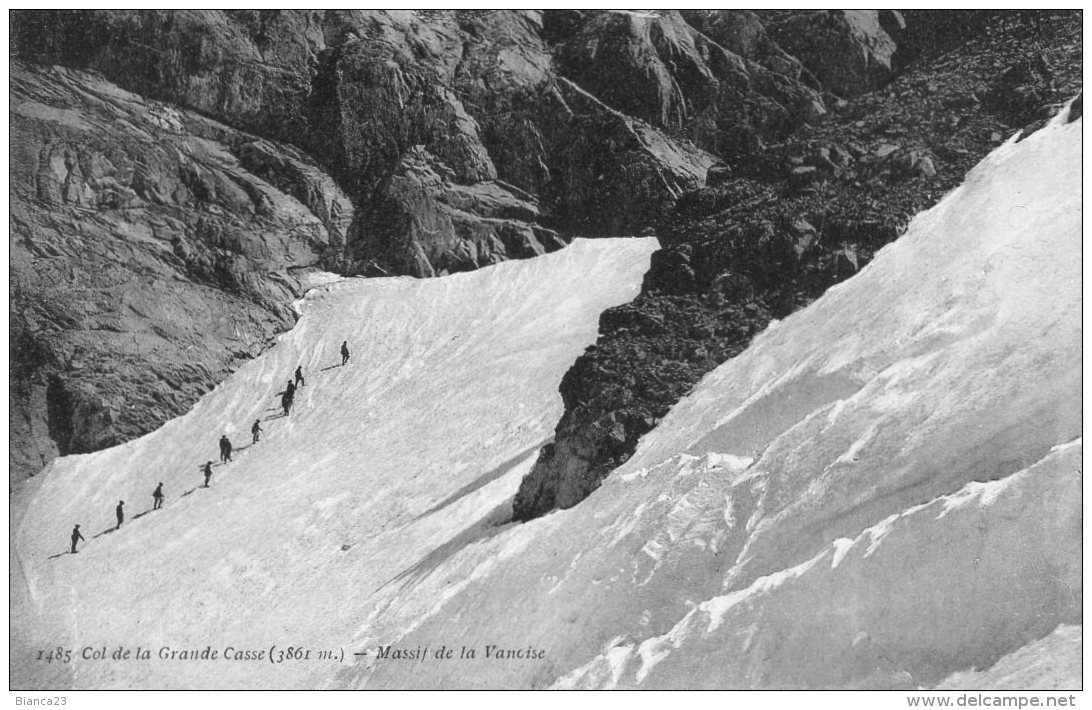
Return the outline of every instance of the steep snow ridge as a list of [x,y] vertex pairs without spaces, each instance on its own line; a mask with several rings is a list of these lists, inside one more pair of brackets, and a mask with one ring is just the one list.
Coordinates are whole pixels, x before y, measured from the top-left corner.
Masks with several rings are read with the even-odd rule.
[[[378,588],[399,589],[429,575],[451,550],[485,536],[507,517],[511,496],[563,411],[557,384],[574,359],[594,340],[601,311],[634,298],[656,243],[652,238],[577,241],[556,254],[439,279],[352,279],[323,283],[297,304],[302,319],[269,352],[247,364],[202,399],[190,413],[136,441],[99,453],[61,458],[13,500],[12,675],[15,686],[142,687],[288,687],[324,685],[337,664],[77,661],[68,665],[33,662],[38,648],[91,646],[196,649],[288,647],[347,648],[354,633],[378,607],[368,599]],[[226,432],[237,446],[233,464],[215,467],[210,490],[201,487],[200,463],[218,459],[216,440]],[[278,393],[299,363],[308,383],[298,391],[290,419],[278,418]],[[87,540],[76,556],[66,554],[69,531],[78,521]],[[162,511],[149,512],[152,488],[163,480],[168,499]],[[127,521],[114,533],[113,509],[119,499],[126,500]],[[263,441],[250,447],[250,423],[262,419]],[[339,368],[341,340],[350,342],[352,362]],[[506,548],[518,555],[520,540]]]
[[[644,439],[634,456],[583,503],[462,549],[415,588],[384,596],[385,613],[371,621],[366,637],[407,647],[456,641],[470,647],[493,643],[544,648],[548,662],[436,664],[411,678],[399,665],[368,659],[335,681],[346,686],[812,687],[928,687],[959,671],[988,666],[1080,616],[1080,381],[1081,124],[1060,119],[1026,139],[1001,146],[935,208],[916,217],[904,238],[884,249],[863,272],[760,336],[745,353],[715,370]],[[412,597],[434,599],[477,569],[479,578],[424,616]],[[484,565],[515,539],[527,540],[513,564]],[[710,456],[737,456],[742,466],[717,467]]]
[[[696,665],[726,669],[739,683],[763,685],[771,679],[779,687],[913,687],[936,683],[952,652],[947,647],[971,649],[972,656],[958,662],[987,665],[998,659],[997,649],[1051,629],[1061,615],[1074,622],[1080,620],[1080,564],[1079,507],[1065,502],[1079,499],[1082,446],[1079,441],[1055,451],[1033,467],[991,484],[970,483],[957,493],[910,509],[845,543],[840,540],[806,562],[758,579],[745,589],[704,601],[666,634],[623,649],[619,647],[559,680],[557,687],[598,687],[606,677],[609,686],[670,683]],[[892,585],[867,583],[905,567],[915,570]],[[752,651],[760,644],[767,662],[756,666]],[[724,679],[711,677],[696,683],[709,687],[720,687]],[[1079,586],[1059,591],[1056,577]],[[820,644],[836,661],[815,652]],[[953,584],[944,578],[964,569]],[[746,643],[737,641],[741,629],[746,629]],[[938,548],[926,543],[941,540],[945,543]],[[1054,612],[1042,620],[1043,608]]]

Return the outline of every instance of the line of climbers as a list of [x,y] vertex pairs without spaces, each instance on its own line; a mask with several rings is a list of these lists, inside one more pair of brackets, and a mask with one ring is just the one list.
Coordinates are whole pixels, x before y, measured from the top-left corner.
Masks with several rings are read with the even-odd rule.
[[[282,395],[281,402],[285,418],[289,415],[296,389],[306,385],[301,366],[297,366],[294,375],[294,380],[288,380],[286,388]],[[221,464],[231,463],[232,443],[225,432],[219,440]],[[162,508],[164,498],[163,485],[160,481],[153,492],[153,511]],[[77,542],[86,541],[80,532],[80,525],[76,523],[71,534],[71,554],[77,553]],[[116,523],[114,530],[119,529],[124,521],[124,501],[120,500],[115,509]],[[263,431],[260,425],[260,419],[256,419],[251,427],[252,443],[257,444]],[[204,482],[203,487],[208,488],[212,475],[213,462],[209,460],[203,465]],[[343,341],[340,351],[341,355],[341,366],[345,366],[351,358],[347,341]]]

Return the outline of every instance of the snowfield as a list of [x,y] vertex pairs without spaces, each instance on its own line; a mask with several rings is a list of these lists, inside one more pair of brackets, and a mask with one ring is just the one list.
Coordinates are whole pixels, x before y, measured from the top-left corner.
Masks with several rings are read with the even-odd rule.
[[[309,661],[291,663],[158,660],[158,649],[266,650],[273,646],[343,649],[350,662],[354,631],[374,610],[379,589],[397,586],[452,547],[452,537],[507,517],[504,507],[563,413],[557,384],[576,357],[595,340],[601,311],[635,298],[656,242],[653,238],[578,241],[558,253],[440,279],[347,279],[319,285],[298,305],[303,317],[266,355],[248,363],[200,401],[193,411],[137,441],[95,454],[61,458],[20,492],[13,504],[12,566],[13,686],[134,687],[320,687],[332,682],[338,663]],[[38,662],[38,649],[106,647],[109,655],[119,645],[153,650],[149,662]],[[299,363],[308,383],[297,392],[291,417],[281,419],[278,395]],[[232,463],[220,467],[217,440],[226,431],[236,448]],[[78,522],[87,541],[76,556],[67,554],[70,530]],[[164,509],[152,512],[152,490],[162,480],[167,496]],[[112,533],[117,500],[126,500],[127,521]],[[215,462],[210,489],[204,489],[200,464]],[[253,420],[262,419],[262,442],[249,447]],[[353,352],[348,367],[338,367],[343,339]]]
[[[784,688],[1081,687],[1081,122],[1059,119],[1026,139],[1001,146],[859,274],[756,338],[747,351],[712,372],[642,441],[635,455],[582,504],[525,524],[506,523],[512,495],[561,414],[556,388],[565,369],[594,337],[599,311],[635,295],[654,243],[640,240],[581,241],[557,254],[436,280],[338,281],[308,294],[298,327],[204,398],[194,411],[138,441],[97,454],[60,459],[13,501],[12,685],[93,687],[538,688]],[[194,489],[222,431],[244,445],[254,417],[264,417],[298,361],[308,377],[291,418],[265,422],[266,436],[213,474],[212,489]],[[157,660],[164,646],[176,649],[332,649],[344,659],[293,661]],[[36,662],[38,648],[152,648],[149,661]],[[151,489],[161,479],[168,493],[166,507],[103,535],[119,497],[133,514],[151,508]],[[74,521],[90,539],[77,556],[63,554]],[[355,351],[349,367],[327,370],[344,338]]]

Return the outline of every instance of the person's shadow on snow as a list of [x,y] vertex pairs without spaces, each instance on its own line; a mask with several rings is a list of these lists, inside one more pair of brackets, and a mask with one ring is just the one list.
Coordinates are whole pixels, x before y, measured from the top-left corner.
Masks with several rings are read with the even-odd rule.
[[115,532],[118,528],[116,526],[107,529],[93,536],[92,539],[96,539],[108,534]]
[[326,371],[343,367],[343,365],[336,364],[325,368],[321,368],[320,372],[324,372]]

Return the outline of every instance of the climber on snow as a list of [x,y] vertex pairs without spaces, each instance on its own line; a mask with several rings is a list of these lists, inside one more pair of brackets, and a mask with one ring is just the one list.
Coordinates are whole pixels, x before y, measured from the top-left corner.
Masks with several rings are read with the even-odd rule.
[[124,520],[124,510],[123,512],[124,501],[119,501],[119,502],[115,509],[117,524],[115,529],[119,529]]
[[160,509],[162,506],[164,495],[162,491],[163,483],[159,482],[153,493],[153,510]]
[[80,526],[79,524],[76,524],[73,529],[71,535],[71,553],[74,554],[77,552],[77,542],[85,540],[79,530]]
[[253,443],[258,443],[260,439],[260,433],[263,431],[260,425],[260,420],[256,419],[252,426],[251,430],[253,437]]
[[284,394],[290,398],[294,397],[294,394],[296,390],[295,384],[290,380],[288,380]]
[[285,392],[282,398],[281,402],[285,418],[289,415],[290,411],[293,401],[293,397],[289,392]]
[[219,442],[221,463],[226,463],[231,461],[231,457],[232,445],[226,434],[223,434]]
[[347,345],[347,341],[343,341],[343,343],[341,347],[342,365],[343,366],[347,363],[350,357],[350,353]]
[[302,366],[297,366],[294,374],[295,380],[295,387],[305,386],[305,382],[304,377],[302,373]]
[[209,482],[211,478],[212,474],[212,461],[210,460],[205,464],[204,469],[204,487],[209,487]]

